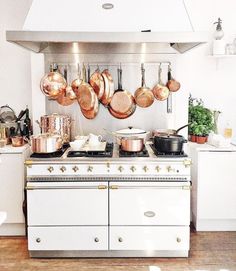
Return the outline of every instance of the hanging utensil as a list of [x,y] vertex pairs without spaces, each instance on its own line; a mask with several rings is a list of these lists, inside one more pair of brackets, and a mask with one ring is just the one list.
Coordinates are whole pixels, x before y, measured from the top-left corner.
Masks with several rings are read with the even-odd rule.
[[93,88],[96,94],[97,95],[99,100],[101,100],[103,96],[105,88],[105,83],[104,78],[101,73],[99,67],[97,67],[97,68],[93,74],[89,78],[89,82],[90,84]]
[[[85,81],[85,82],[88,86],[91,91],[91,95],[93,95],[93,102],[91,101],[93,104],[93,106],[91,103],[91,109],[87,110],[83,108],[83,106],[80,107],[82,113],[85,118],[89,119],[93,119],[97,116],[99,108],[99,103],[98,98],[93,89],[87,82],[86,77],[86,70],[84,65],[83,68],[83,77]],[[88,81],[90,77],[90,67],[88,64]],[[84,98],[82,97],[84,99],[89,96],[84,96]],[[81,104],[83,105],[82,101]],[[89,99],[91,99],[90,96]],[[80,92],[80,87],[79,90]],[[85,92],[84,95],[86,94]]]
[[104,81],[105,84],[104,93],[100,101],[101,101],[102,104],[106,106],[109,104],[114,93],[114,82],[112,77],[108,69],[105,69],[102,73],[102,74]]
[[136,108],[134,98],[132,94],[126,90],[122,89],[122,71],[121,67],[117,69],[118,73],[118,88],[115,92],[111,99],[108,109],[111,114],[116,118],[121,119],[127,118],[133,114]]
[[146,87],[145,78],[145,72],[144,65],[142,62],[141,67],[141,72],[142,76],[141,87],[136,90],[134,94],[136,104],[141,107],[145,108],[150,106],[153,104],[154,100],[154,96],[150,88]]
[[159,65],[158,76],[158,84],[156,84],[152,90],[153,93],[155,98],[160,101],[163,101],[167,99],[169,95],[169,89],[162,83],[161,79],[161,75],[162,71],[161,64]]
[[67,84],[65,79],[62,75],[62,74],[58,72],[58,68],[57,64],[53,63],[55,64],[51,64],[50,68],[50,72],[44,76],[41,80],[40,85],[41,90],[45,96],[47,96],[51,98],[52,99],[57,99],[58,95],[66,88]]
[[92,110],[94,107],[96,99],[96,95],[91,85],[86,82],[86,70],[85,65],[83,65],[82,72],[83,77],[82,79],[82,83],[79,85],[77,95],[77,100],[81,108],[82,109],[88,111],[88,110]]
[[[68,86],[58,95],[57,99],[56,99],[59,104],[63,106],[68,106],[74,103],[76,96],[72,89],[70,85],[66,85]],[[68,71],[66,66],[64,69],[64,76],[67,82],[68,82]]]
[[71,85],[72,89],[74,92],[77,97],[78,95],[78,89],[81,83],[82,83],[81,75],[80,66],[78,62],[77,71],[78,73],[77,78],[72,81]]
[[168,67],[168,80],[166,85],[171,92],[175,92],[179,90],[181,86],[180,83],[173,78],[171,72],[171,64],[169,64]]

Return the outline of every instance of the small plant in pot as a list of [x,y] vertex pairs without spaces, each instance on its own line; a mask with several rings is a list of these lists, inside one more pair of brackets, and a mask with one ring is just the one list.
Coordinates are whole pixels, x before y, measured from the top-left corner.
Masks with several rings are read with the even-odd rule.
[[195,99],[190,96],[189,99],[189,124],[190,122],[189,129],[190,140],[201,144],[205,143],[210,132],[213,131],[214,126],[214,122],[213,113],[212,111],[205,107],[202,100]]

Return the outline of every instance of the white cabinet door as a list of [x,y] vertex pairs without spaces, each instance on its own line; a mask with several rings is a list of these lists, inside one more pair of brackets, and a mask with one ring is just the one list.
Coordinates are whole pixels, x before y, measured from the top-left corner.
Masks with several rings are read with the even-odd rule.
[[24,185],[24,165],[23,156],[20,152],[19,154],[14,153],[3,154],[3,152],[0,156],[0,211],[7,211],[7,218],[5,223],[24,223],[24,217],[22,209]]
[[198,161],[198,185],[197,190],[198,204],[198,208],[197,213],[198,219],[236,219],[236,152],[199,152]]
[[190,221],[190,196],[189,183],[180,184],[175,182],[169,183],[161,182],[163,183],[147,182],[140,183],[134,182],[127,182],[125,183],[111,183],[111,185],[117,185],[119,189],[110,189],[110,225],[189,225]]
[[[37,226],[42,225],[108,225],[108,194],[107,183],[71,183],[65,183],[67,184],[60,183],[56,184],[44,183],[39,183],[36,185],[41,187],[34,187],[34,184],[28,185],[32,190],[27,190],[28,220],[28,226],[35,225]],[[99,189],[100,185],[106,189]]]
[[28,227],[28,246],[29,250],[108,250],[108,227],[94,227],[90,226],[82,227],[84,226],[76,227],[71,226],[69,227]]
[[124,226],[110,226],[110,249],[113,250],[189,250],[189,227],[187,226],[182,227],[182,226],[177,227],[173,226],[144,226],[140,227]]

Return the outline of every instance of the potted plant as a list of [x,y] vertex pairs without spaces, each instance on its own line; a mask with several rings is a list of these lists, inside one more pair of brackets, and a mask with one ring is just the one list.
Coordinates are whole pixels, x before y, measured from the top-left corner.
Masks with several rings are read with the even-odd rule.
[[214,125],[214,123],[213,112],[204,106],[203,101],[200,99],[191,98],[193,97],[190,94],[189,101],[189,121],[190,125],[189,126],[189,130],[190,140],[201,144],[205,143],[210,132],[213,131]]

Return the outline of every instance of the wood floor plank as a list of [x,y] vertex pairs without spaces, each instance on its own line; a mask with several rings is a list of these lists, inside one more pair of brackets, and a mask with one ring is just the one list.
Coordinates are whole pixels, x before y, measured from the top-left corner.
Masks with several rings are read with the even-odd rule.
[[221,271],[225,270],[232,271],[236,271],[236,232],[193,232],[191,234],[191,243],[190,258],[109,258],[87,259],[83,258],[61,259],[35,259],[29,258],[27,247],[27,240],[23,237],[0,237],[0,271],[67,271],[92,271],[96,270],[101,271],[181,271],[195,271],[199,270],[204,271]]

